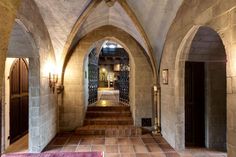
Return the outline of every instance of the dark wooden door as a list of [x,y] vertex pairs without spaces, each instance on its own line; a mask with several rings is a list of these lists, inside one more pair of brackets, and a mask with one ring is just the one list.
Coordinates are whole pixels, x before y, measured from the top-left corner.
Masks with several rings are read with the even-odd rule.
[[10,76],[10,143],[12,143],[24,135],[28,132],[28,67],[26,61],[23,59],[18,59],[13,63]]
[[185,67],[185,142],[186,146],[194,146],[205,147],[205,97],[205,91],[205,72],[204,63],[202,62],[186,62]]

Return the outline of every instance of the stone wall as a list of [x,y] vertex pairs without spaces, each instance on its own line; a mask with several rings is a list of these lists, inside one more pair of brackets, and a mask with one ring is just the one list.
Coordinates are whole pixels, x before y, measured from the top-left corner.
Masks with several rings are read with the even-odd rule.
[[62,105],[60,108],[60,126],[61,130],[72,130],[79,126],[83,125],[83,120],[84,114],[86,110],[86,95],[89,93],[85,93],[86,84],[85,82],[84,75],[86,67],[85,61],[88,54],[92,48],[96,46],[96,42],[107,39],[112,40],[122,45],[126,50],[129,54],[131,68],[130,89],[130,103],[131,109],[135,123],[135,125],[140,126],[142,117],[153,118],[152,111],[153,108],[152,95],[153,78],[152,69],[149,63],[148,59],[145,55],[145,51],[141,47],[132,37],[123,31],[113,26],[103,26],[91,32],[84,37],[78,44],[65,64],[64,75],[64,89],[63,98],[64,100]]
[[29,70],[30,68],[29,77],[29,83],[30,88],[29,90],[30,94],[29,107],[29,148],[30,152],[40,152],[51,140],[57,133],[57,100],[56,93],[53,93],[52,89],[49,88],[49,82],[48,78],[49,74],[48,68],[49,69],[48,65],[52,65],[56,66],[54,53],[50,38],[47,29],[41,16],[39,10],[34,1],[30,0],[23,0],[17,17],[25,26],[27,28],[35,43],[37,52],[37,55],[29,58]]
[[183,90],[179,87],[183,86],[183,69],[186,58],[184,52],[186,48],[186,43],[193,38],[192,35],[198,30],[199,26],[207,26],[215,30],[220,36],[225,47],[227,59],[227,101],[227,144],[228,156],[232,157],[236,156],[236,116],[236,101],[236,78],[235,80],[236,74],[236,38],[235,34],[236,30],[236,1],[232,0],[223,0],[219,1],[209,0],[198,0],[194,1],[190,0],[185,0],[180,8],[172,25],[168,33],[163,53],[161,64],[161,69],[169,69],[170,73],[170,83],[167,85],[162,85],[162,129],[164,137],[171,143],[171,145],[177,149],[184,149],[184,114],[183,109],[184,103]]

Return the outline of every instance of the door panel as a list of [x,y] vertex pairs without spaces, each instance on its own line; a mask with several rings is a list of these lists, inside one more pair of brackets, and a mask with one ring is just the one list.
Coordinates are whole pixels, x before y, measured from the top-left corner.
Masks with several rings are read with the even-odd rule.
[[21,110],[21,114],[20,118],[21,116],[20,122],[21,120],[21,125],[20,123],[21,127],[20,126],[21,130],[21,133],[24,134],[28,132],[28,112],[29,114],[28,109],[28,96],[25,96],[21,98],[21,104],[20,102],[21,107],[20,105]]
[[26,63],[23,59],[17,59],[13,64],[11,71],[10,78],[10,143],[12,143],[24,135],[28,132],[28,67]]
[[10,104],[10,142],[11,144],[14,140],[15,142],[15,139],[19,138],[20,135],[19,134],[20,130],[19,123],[18,121],[20,116],[19,115],[20,112],[19,111],[20,107],[19,109],[19,102],[20,104],[19,98],[13,98],[15,99],[11,99]]
[[205,145],[205,115],[205,92],[204,94],[205,88],[205,74],[204,63],[202,62],[186,62],[185,69],[185,140],[186,146],[197,146],[204,147]]

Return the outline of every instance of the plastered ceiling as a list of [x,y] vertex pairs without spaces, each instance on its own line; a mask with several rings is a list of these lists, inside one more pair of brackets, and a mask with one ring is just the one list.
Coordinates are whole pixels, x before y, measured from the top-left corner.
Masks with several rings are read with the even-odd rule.
[[[162,50],[166,36],[169,28],[183,0],[127,0],[127,3],[134,13],[147,36],[148,42],[150,42],[151,46],[153,50],[153,54],[158,66],[160,59]],[[63,50],[70,34],[76,22],[82,15],[88,6],[92,1],[90,0],[35,0],[36,3],[39,9],[49,33],[56,56],[56,60],[60,60],[63,55]],[[77,41],[82,37],[94,29],[104,25],[113,25],[122,29],[127,32],[131,35],[148,51],[145,41],[141,34],[130,17],[119,3],[116,1],[112,7],[108,7],[104,0],[90,13],[90,14],[84,21],[84,22],[80,27],[75,37]]]

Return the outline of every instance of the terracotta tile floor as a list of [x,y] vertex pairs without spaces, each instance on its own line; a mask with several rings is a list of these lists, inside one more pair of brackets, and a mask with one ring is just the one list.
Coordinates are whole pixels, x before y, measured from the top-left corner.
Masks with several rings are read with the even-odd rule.
[[207,148],[187,148],[187,149],[181,152],[178,153],[182,156],[180,157],[227,157],[227,153],[225,152],[221,152],[213,150],[205,149]]
[[104,157],[227,157],[226,153],[209,150],[208,149],[198,148],[187,149],[181,152],[177,152],[160,136],[154,136],[147,134],[137,137],[116,137],[94,136],[79,136],[72,133],[63,133],[65,134],[60,134],[52,140],[49,145],[45,148],[44,152],[56,152],[60,151],[61,152],[91,152],[95,151],[104,152]]
[[153,137],[148,134],[137,137],[116,137],[94,136],[79,136],[72,133],[63,133],[65,134],[60,134],[52,140],[49,145],[45,148],[44,152],[51,152],[55,151],[68,152],[66,151],[73,152],[85,152],[100,151],[105,153],[105,157],[179,157],[178,153],[167,144],[163,138],[159,137]]
[[[59,135],[55,138],[50,143],[44,150],[46,152],[85,152],[100,151],[105,153],[105,157],[227,157],[227,153],[210,150],[203,148],[196,148],[186,149],[185,151],[177,152],[170,146],[166,142],[162,137],[158,136],[153,137],[149,134],[143,135],[139,137],[128,137],[122,138],[98,136],[78,136],[71,133],[65,133]],[[7,149],[9,150],[4,153],[13,153],[15,152],[20,153],[24,153],[28,151],[28,144],[26,144],[28,140],[28,136],[24,137],[15,143]]]

